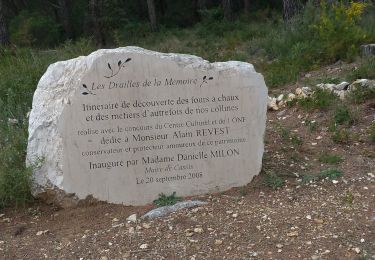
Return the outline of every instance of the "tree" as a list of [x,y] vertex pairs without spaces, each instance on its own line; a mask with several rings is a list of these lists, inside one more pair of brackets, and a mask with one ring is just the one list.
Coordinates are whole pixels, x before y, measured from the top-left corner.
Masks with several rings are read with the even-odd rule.
[[193,0],[192,2],[194,13],[194,21],[196,22],[200,20],[202,15],[202,11],[203,11],[207,9],[206,4],[206,0]]
[[207,5],[206,0],[197,0],[197,5],[199,10],[203,10],[207,9]]
[[151,29],[154,33],[155,32],[159,29],[158,28],[156,13],[156,9],[154,0],[147,0],[148,11],[149,15]]
[[283,15],[284,21],[288,21],[301,10],[302,6],[302,4],[300,0],[283,0]]
[[66,35],[68,38],[72,38],[73,36],[73,32],[71,22],[71,0],[58,0],[59,8],[58,12]]
[[250,0],[246,0],[242,1],[244,2],[244,7],[245,13],[248,13],[246,14],[250,13],[250,6],[251,8]]
[[6,15],[6,9],[5,2],[4,0],[0,0],[0,46],[3,46],[9,44],[9,38],[8,25]]
[[232,21],[233,19],[233,15],[231,3],[231,0],[222,0],[222,4],[224,12],[224,16],[228,21]]
[[103,0],[90,0],[89,3],[90,19],[90,23],[91,21],[94,36],[96,43],[101,47],[106,45],[106,42],[103,31],[102,10],[104,6],[103,5]]

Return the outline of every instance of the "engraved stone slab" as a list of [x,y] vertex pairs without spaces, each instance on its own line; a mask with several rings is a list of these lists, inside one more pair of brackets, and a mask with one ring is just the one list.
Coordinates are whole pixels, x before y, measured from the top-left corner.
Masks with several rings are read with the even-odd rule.
[[34,194],[39,195],[54,191],[65,194],[72,194],[80,200],[90,196],[100,200],[131,205],[140,205],[150,203],[161,193],[169,194],[175,192],[180,196],[194,195],[220,191],[247,184],[260,172],[264,145],[263,140],[266,122],[267,90],[262,75],[256,72],[251,64],[235,61],[210,63],[196,56],[177,54],[165,54],[134,47],[128,47],[109,50],[99,50],[87,56],[52,64],[41,79],[34,95],[33,106],[30,116],[28,152],[27,159],[29,164],[41,162],[41,167],[34,170]]

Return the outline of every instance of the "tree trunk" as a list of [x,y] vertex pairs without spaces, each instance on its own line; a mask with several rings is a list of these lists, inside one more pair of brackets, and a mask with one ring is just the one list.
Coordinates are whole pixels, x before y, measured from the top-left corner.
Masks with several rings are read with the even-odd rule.
[[283,0],[283,15],[284,21],[288,21],[301,10],[302,6],[301,1],[299,0]]
[[233,20],[233,16],[231,4],[231,0],[222,0],[222,4],[224,12],[224,18],[228,20],[228,21],[232,21]]
[[71,0],[58,0],[59,8],[59,15],[63,25],[63,27],[67,37],[69,38],[73,38],[73,32],[71,22]]
[[199,10],[203,10],[207,9],[207,5],[206,0],[198,0],[197,2],[198,8]]
[[245,0],[243,1],[244,3],[244,10],[246,14],[249,14],[250,12],[251,5],[250,4],[250,0]]
[[195,21],[199,21],[202,17],[202,11],[206,10],[206,1],[204,0],[193,0],[192,4],[194,12],[194,17]]
[[155,3],[154,0],[147,0],[148,10],[150,22],[151,29],[154,33],[155,32],[158,30],[158,27],[156,13]]
[[4,0],[0,0],[0,46],[3,46],[9,44],[9,36],[7,20],[6,15],[5,5]]
[[94,36],[96,43],[99,47],[103,47],[106,43],[105,38],[103,33],[101,12],[100,11],[103,7],[101,4],[101,0],[90,0],[89,3],[90,19],[90,23],[91,23]]

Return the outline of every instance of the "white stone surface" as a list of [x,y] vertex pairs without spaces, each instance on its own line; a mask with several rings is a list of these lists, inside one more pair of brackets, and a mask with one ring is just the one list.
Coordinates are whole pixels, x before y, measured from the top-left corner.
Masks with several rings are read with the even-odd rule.
[[[29,135],[27,157],[27,164],[42,164],[34,172],[33,195],[40,195],[53,191],[73,195],[79,200],[91,196],[96,199],[116,203],[140,205],[152,202],[162,192],[169,194],[174,191],[180,196],[193,195],[222,190],[247,184],[260,171],[264,146],[263,141],[266,120],[267,90],[262,75],[256,72],[251,64],[235,61],[210,63],[196,56],[177,54],[163,54],[134,47],[100,50],[87,56],[52,64],[40,80],[34,98],[29,120]],[[175,148],[166,147],[184,143],[194,143],[193,147]],[[135,151],[141,147],[164,147],[158,150]],[[150,140],[151,136],[166,136],[166,139]],[[137,102],[143,104],[156,104],[155,106],[137,107]],[[111,169],[99,168],[105,164],[112,164]],[[136,141],[143,138],[132,136],[141,134],[147,141]],[[177,175],[190,178],[177,181]],[[162,161],[158,159],[169,157],[172,161]],[[186,161],[183,156],[196,158]],[[229,96],[238,99],[229,101]],[[197,126],[190,122],[200,122]],[[114,148],[121,152],[113,153]],[[194,114],[185,114],[192,110]],[[146,130],[139,130],[142,125]],[[180,126],[174,128],[169,125]],[[175,116],[172,111],[177,111]]]

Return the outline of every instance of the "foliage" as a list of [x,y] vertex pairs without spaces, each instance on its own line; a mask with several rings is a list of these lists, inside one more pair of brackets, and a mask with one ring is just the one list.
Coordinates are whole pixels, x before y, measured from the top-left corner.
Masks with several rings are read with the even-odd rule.
[[334,105],[338,100],[338,96],[332,92],[328,90],[319,88],[317,88],[313,93],[312,95],[305,98],[299,99],[298,102],[299,105],[306,110],[321,109],[327,109]]
[[156,206],[160,207],[169,205],[173,205],[177,203],[177,202],[182,200],[182,198],[177,196],[176,197],[176,192],[173,192],[172,194],[168,196],[163,193],[159,194],[159,195],[158,199],[154,200],[153,202]]
[[354,201],[354,195],[351,189],[350,189],[346,190],[346,191],[343,197],[343,201],[344,203],[350,205],[348,206],[352,206]]
[[344,129],[336,129],[332,134],[332,136],[331,137],[334,143],[340,143],[344,144],[349,142],[350,138],[350,135],[348,130]]
[[21,205],[31,200],[30,185],[31,170],[24,165],[26,145],[27,132],[25,128],[21,126],[9,126],[1,125],[1,129],[0,132],[2,136],[7,136],[11,140],[1,140],[0,148],[0,208],[13,204],[17,205]]
[[357,79],[375,79],[375,58],[371,57],[370,57],[361,61],[359,67],[354,70],[347,76],[347,80],[349,81],[353,81]]
[[330,168],[328,169],[322,170],[317,174],[306,174],[302,175],[302,183],[307,183],[314,182],[319,180],[324,179],[334,180],[342,176],[342,172],[337,169],[334,169]]
[[337,169],[333,169],[329,168],[331,169],[322,170],[319,175],[322,178],[328,178],[330,180],[334,180],[342,176],[342,172]]
[[366,6],[364,3],[351,2],[350,5],[340,1],[331,5],[326,4],[325,1],[321,1],[321,7],[316,9],[311,0],[306,6],[303,13],[294,19],[290,25],[285,27],[278,33],[269,35],[275,40],[266,42],[265,47],[267,51],[276,58],[273,63],[265,65],[266,77],[269,86],[275,86],[281,85],[291,81],[295,81],[301,72],[316,69],[319,65],[331,63],[341,59],[346,60],[352,60],[358,52],[359,45],[369,39],[374,37],[373,31],[365,31],[360,25],[362,14]]
[[315,31],[324,52],[321,53],[323,59],[331,62],[340,59],[352,59],[358,52],[358,48],[360,43],[366,40],[366,34],[358,24],[367,4],[359,2],[352,2],[348,5],[344,4],[344,2],[338,2],[331,5],[326,4],[325,1],[321,1],[321,11],[320,18],[316,23],[312,25],[312,30]]
[[336,107],[334,111],[334,120],[335,124],[343,125],[343,124],[348,126],[353,124],[356,121],[353,112],[346,106],[343,105]]
[[371,100],[375,99],[375,88],[370,88],[366,87],[366,88],[361,87],[357,87],[357,88],[353,90],[348,93],[347,98],[348,100],[355,104],[360,104],[366,102],[367,100]]
[[334,77],[335,78],[328,77],[326,77],[321,80],[320,81],[321,83],[328,84],[337,84],[341,83],[341,82],[340,78]]
[[320,155],[319,160],[320,162],[324,163],[333,164],[337,164],[343,161],[343,159],[338,155],[326,153],[324,153]]
[[375,142],[375,122],[373,122],[370,127],[369,132],[369,136],[371,141],[374,142]]
[[49,16],[44,16],[37,13],[30,13],[27,11],[23,11],[13,19],[10,25],[11,41],[17,45],[26,46],[45,47],[55,45],[59,42],[60,38],[60,29],[58,24]]
[[280,188],[284,186],[284,180],[278,176],[278,175],[273,172],[267,172],[264,177],[264,184],[269,187],[270,187],[275,190],[276,189]]

